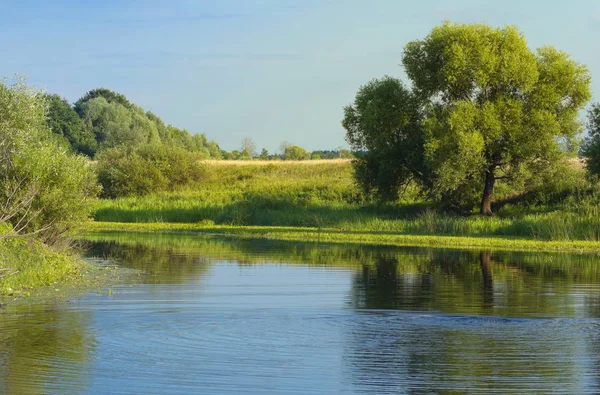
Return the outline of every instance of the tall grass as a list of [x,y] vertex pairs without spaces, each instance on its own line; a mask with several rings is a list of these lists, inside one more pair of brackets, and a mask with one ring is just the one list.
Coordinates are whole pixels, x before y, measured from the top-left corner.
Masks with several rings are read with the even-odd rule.
[[[205,164],[204,179],[200,182],[175,192],[152,194],[146,196],[97,201],[95,205],[95,220],[110,222],[142,222],[193,223],[244,226],[291,226],[342,230],[346,232],[360,232],[423,235],[447,235],[477,237],[512,236],[544,240],[583,240],[600,241],[600,211],[594,190],[570,192],[566,198],[562,196],[560,201],[532,206],[518,203],[504,206],[495,217],[461,216],[442,212],[429,204],[418,201],[416,191],[411,191],[405,201],[393,204],[378,204],[365,199],[353,181],[350,162],[333,162],[316,165],[312,164],[248,163],[243,166],[224,165],[217,163]],[[544,197],[544,201],[551,201],[551,197]]]
[[28,295],[28,290],[36,287],[57,284],[77,278],[84,268],[82,261],[74,256],[70,256],[63,252],[58,252],[38,241],[40,240],[17,238],[0,239],[0,295]]

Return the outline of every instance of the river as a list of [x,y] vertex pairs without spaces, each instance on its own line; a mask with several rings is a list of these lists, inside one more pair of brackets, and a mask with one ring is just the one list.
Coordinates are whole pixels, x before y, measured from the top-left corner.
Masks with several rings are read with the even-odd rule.
[[401,393],[600,393],[600,275],[598,255],[363,246],[234,239],[193,235],[100,233],[91,235],[86,256],[91,262],[101,260],[140,272],[128,283],[63,301],[5,307],[0,312],[0,392],[5,394],[72,393],[206,394]]

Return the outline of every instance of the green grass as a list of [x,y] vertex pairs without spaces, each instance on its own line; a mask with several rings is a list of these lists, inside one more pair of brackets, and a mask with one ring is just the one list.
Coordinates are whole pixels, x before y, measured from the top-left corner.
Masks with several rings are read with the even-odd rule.
[[0,294],[7,295],[27,294],[28,290],[38,287],[52,285],[74,280],[83,272],[84,266],[79,258],[55,251],[38,241],[18,238],[0,240],[0,276],[5,276],[0,279]]
[[551,205],[528,206],[523,203],[504,206],[495,217],[489,218],[476,215],[464,216],[447,214],[417,200],[415,191],[411,191],[407,200],[393,204],[379,204],[364,201],[352,177],[352,168],[349,162],[310,164],[265,163],[259,164],[248,162],[243,165],[225,165],[216,162],[205,165],[203,182],[175,192],[97,201],[94,206],[95,220],[103,222],[152,223],[182,223],[212,225],[253,226],[289,226],[321,229],[325,228],[348,232],[392,233],[406,235],[447,235],[467,237],[504,237],[508,236],[549,241],[600,241],[600,211],[594,195],[583,204],[571,195],[571,202]]
[[106,265],[91,265],[84,262],[76,251],[58,251],[51,248],[36,239],[20,238],[5,238],[0,240],[0,302],[14,301],[17,297],[30,297],[45,299],[49,297],[63,297],[75,295],[80,291],[93,289],[112,284],[119,280],[121,275],[128,274]]
[[230,226],[224,225],[216,225],[210,226],[198,224],[154,223],[121,223],[95,222],[90,227],[91,232],[145,232],[149,233],[164,232],[209,234],[245,238],[261,238],[279,240],[316,242],[339,243],[355,243],[377,245],[412,246],[418,246],[444,248],[481,249],[535,251],[564,251],[594,253],[600,252],[600,242],[579,240],[565,241],[538,240],[514,237],[475,237],[432,235],[412,235],[381,232],[347,231],[336,229],[323,229],[295,227]]
[[310,226],[322,219],[330,221],[338,221],[348,217],[351,212],[360,208],[360,195],[352,180],[352,170],[349,162],[334,162],[326,165],[273,163],[258,165],[250,164],[237,166],[214,163],[205,166],[203,181],[176,192],[155,194],[139,197],[131,197],[112,200],[99,200],[94,207],[95,219],[99,221],[132,222],[188,222],[211,221],[218,224],[255,225],[283,225]]

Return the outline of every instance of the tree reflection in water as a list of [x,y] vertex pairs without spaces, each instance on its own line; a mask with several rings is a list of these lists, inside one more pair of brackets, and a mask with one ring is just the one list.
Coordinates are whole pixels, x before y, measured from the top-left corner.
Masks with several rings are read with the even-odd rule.
[[91,326],[91,313],[76,311],[65,311],[54,305],[29,307],[21,305],[10,307],[0,313],[0,394],[32,394],[68,392],[73,393],[81,393],[89,384],[90,365],[95,348],[95,340]]
[[[440,250],[428,250],[425,259],[416,259],[412,256],[382,254],[355,275],[353,289],[353,306],[366,318],[354,320],[355,325],[348,330],[345,354],[347,372],[354,386],[380,392],[408,391],[453,392],[499,390],[524,392],[530,389],[552,391],[558,388],[567,392],[580,393],[591,388],[599,389],[597,368],[600,364],[600,350],[596,346],[600,330],[597,320],[589,319],[600,317],[600,301],[594,292],[579,292],[589,284],[597,288],[598,274],[596,258],[592,256],[572,256],[541,254],[479,252]],[[557,320],[531,317],[562,317]],[[564,317],[585,318],[569,320]]]

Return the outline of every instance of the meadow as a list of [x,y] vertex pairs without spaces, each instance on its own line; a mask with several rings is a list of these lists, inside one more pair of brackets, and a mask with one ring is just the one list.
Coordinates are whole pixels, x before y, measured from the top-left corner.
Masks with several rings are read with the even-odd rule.
[[225,226],[230,227],[293,227],[338,233],[382,235],[446,236],[486,238],[510,237],[544,241],[600,241],[600,220],[595,188],[584,181],[583,169],[578,165],[573,169],[577,185],[569,184],[535,200],[519,199],[519,192],[500,185],[498,189],[497,215],[490,217],[482,217],[474,213],[460,214],[449,212],[424,201],[415,190],[409,190],[402,201],[384,204],[367,198],[354,183],[350,160],[312,162],[262,161],[212,161],[203,163],[201,181],[173,191],[113,199],[99,199],[93,204],[94,219],[98,222],[172,224],[192,224],[199,227]]

